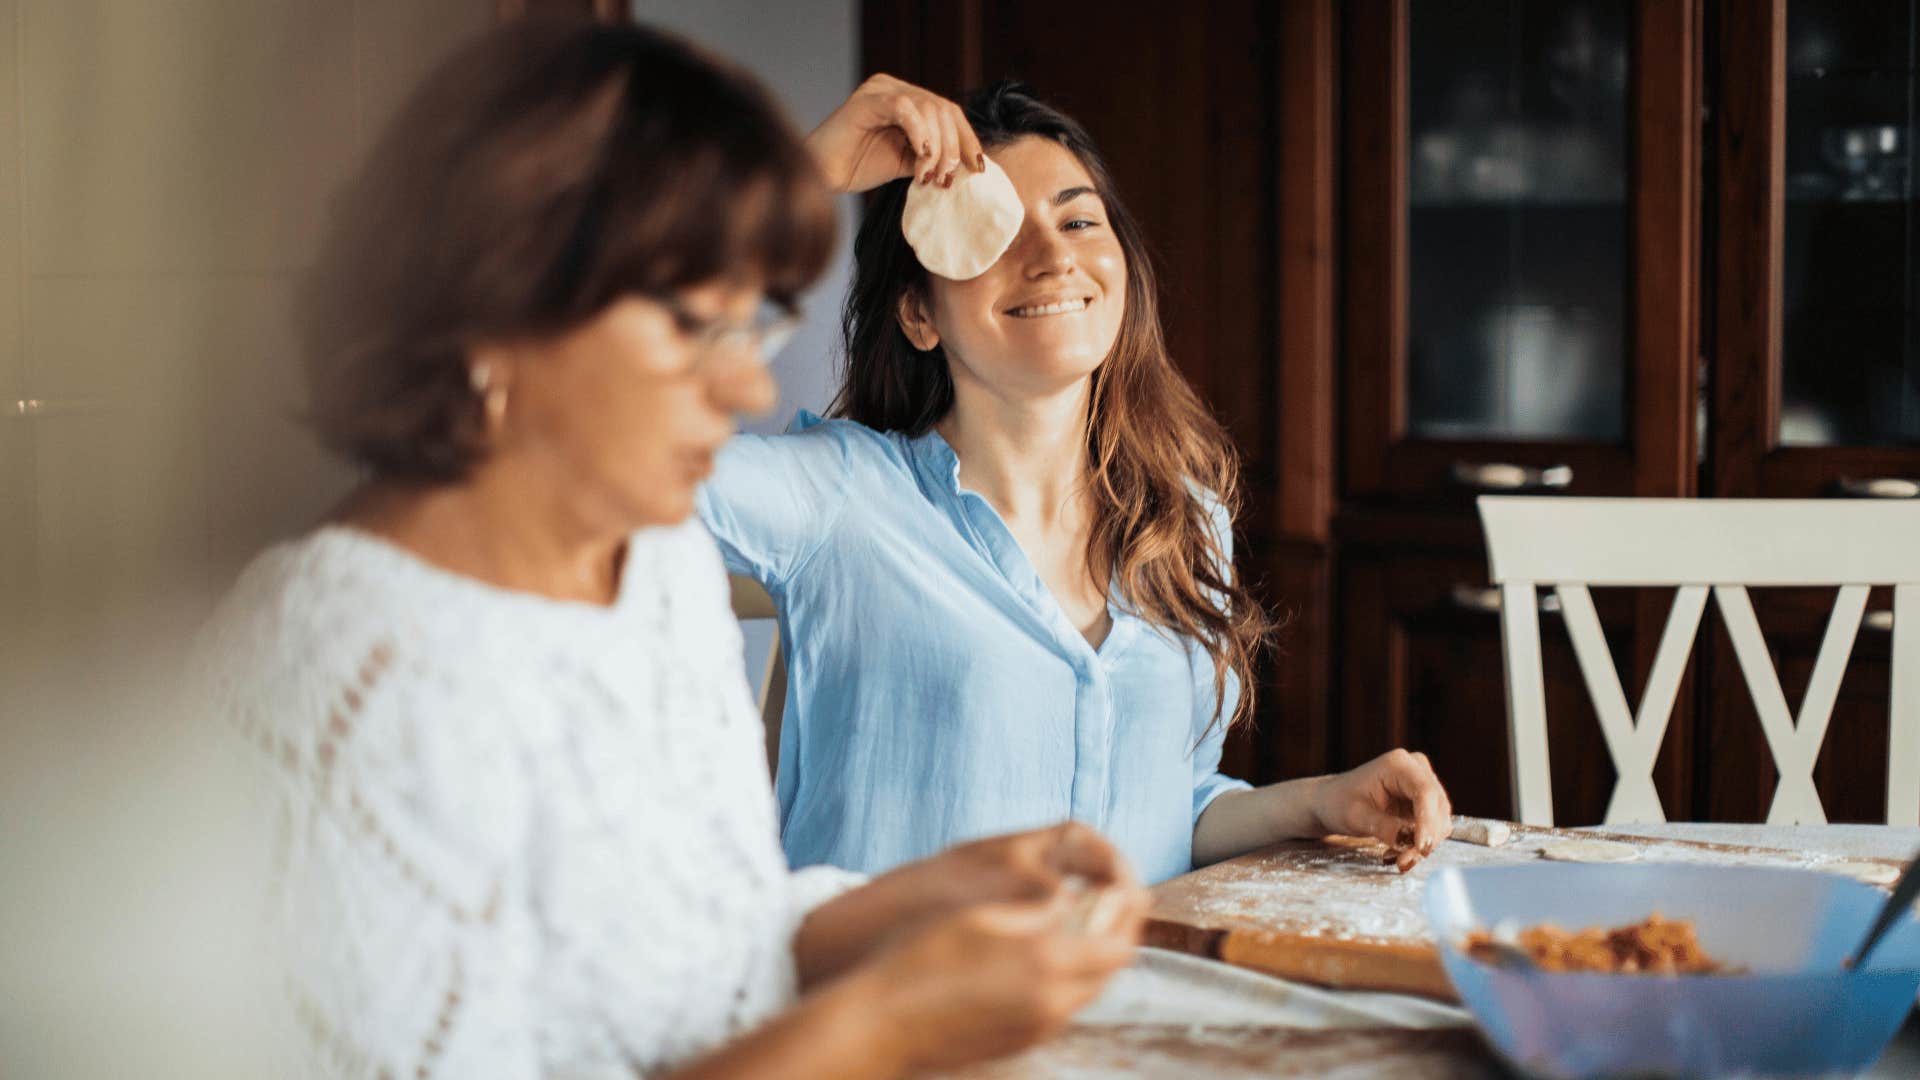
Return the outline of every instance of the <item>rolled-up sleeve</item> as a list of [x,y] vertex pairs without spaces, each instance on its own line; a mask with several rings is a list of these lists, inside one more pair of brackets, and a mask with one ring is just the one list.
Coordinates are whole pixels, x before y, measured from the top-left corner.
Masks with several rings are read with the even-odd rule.
[[720,548],[729,572],[751,577],[771,589],[784,584],[826,541],[849,499],[850,469],[844,438],[834,424],[802,412],[792,433],[774,436],[738,435],[728,442],[717,457],[714,474],[696,495],[697,511]]
[[1214,698],[1210,663],[1195,665],[1206,668],[1207,676],[1203,685],[1197,679],[1195,690],[1195,722],[1199,740],[1193,753],[1192,762],[1194,784],[1192,814],[1192,824],[1197,826],[1200,816],[1215,798],[1226,791],[1251,789],[1250,783],[1221,774],[1218,770],[1229,721],[1237,705],[1239,690],[1238,680],[1230,670],[1227,677],[1226,695],[1217,714],[1214,709]]

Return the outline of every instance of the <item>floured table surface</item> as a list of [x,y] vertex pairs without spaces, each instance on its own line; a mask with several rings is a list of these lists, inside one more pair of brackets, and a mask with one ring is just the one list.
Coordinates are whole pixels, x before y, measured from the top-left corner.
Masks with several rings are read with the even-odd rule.
[[[1513,825],[1513,840],[1498,848],[1449,841],[1407,875],[1396,872],[1380,843],[1343,838],[1287,843],[1176,878],[1156,887],[1147,943],[1211,957],[1277,975],[1326,986],[1414,993],[1444,1000],[1453,999],[1422,911],[1424,884],[1438,868],[1511,865],[1538,861],[1542,847],[1575,839],[1594,839],[1594,832]],[[1633,845],[1641,862],[1679,862],[1816,869],[1866,862],[1898,867],[1898,860],[1673,838],[1625,836],[1625,828],[1606,837]]]
[[1391,1077],[1400,1080],[1492,1080],[1509,1075],[1496,1065],[1477,1035],[1470,1030],[1354,1029],[1324,1030],[1266,1027],[1197,1027],[1186,1025],[1131,1024],[1106,1027],[1076,1027],[1043,1046],[1017,1057],[940,1076],[950,1080],[1072,1080],[1076,1078],[1137,1077],[1152,1080],[1246,1080],[1282,1078]]

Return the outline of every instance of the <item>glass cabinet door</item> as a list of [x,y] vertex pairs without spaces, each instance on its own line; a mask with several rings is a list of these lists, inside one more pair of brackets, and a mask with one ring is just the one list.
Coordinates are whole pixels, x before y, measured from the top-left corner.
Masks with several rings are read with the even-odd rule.
[[1405,392],[1409,433],[1416,438],[1621,441],[1625,428],[1628,208],[1628,62],[1630,6],[1625,0],[1413,0],[1410,6],[1408,74],[1408,336]]
[[1589,495],[1683,495],[1692,491],[1697,127],[1697,5],[1685,0],[1349,0],[1343,4],[1342,207],[1344,407],[1342,492],[1349,504],[1373,500],[1461,508],[1476,491],[1558,490]]
[[1711,494],[1729,497],[1917,497],[1920,493],[1920,213],[1915,201],[1914,140],[1920,129],[1915,50],[1920,49],[1920,0],[1774,0],[1710,7],[1718,21],[1717,102],[1712,121],[1717,233],[1713,263]]
[[1920,324],[1915,318],[1920,279],[1916,274],[1916,212],[1914,174],[1916,123],[1916,0],[1788,0],[1786,32],[1785,205],[1783,254],[1781,375],[1777,438],[1779,446],[1914,446],[1920,443]]

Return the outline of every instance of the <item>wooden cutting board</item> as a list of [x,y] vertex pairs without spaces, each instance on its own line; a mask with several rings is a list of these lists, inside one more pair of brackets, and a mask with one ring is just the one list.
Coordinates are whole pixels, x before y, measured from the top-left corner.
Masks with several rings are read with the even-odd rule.
[[[1411,873],[1402,876],[1387,862],[1384,844],[1349,838],[1289,842],[1185,875],[1155,887],[1145,944],[1206,956],[1290,979],[1328,987],[1410,993],[1446,1001],[1458,1000],[1443,970],[1422,909],[1425,882],[1439,867],[1508,865],[1537,861],[1541,846],[1559,840],[1596,837],[1593,833],[1515,825],[1511,843],[1495,849],[1449,841]],[[1845,859],[1819,854],[1683,840],[1608,836],[1639,848],[1641,862],[1684,862],[1739,866],[1785,866],[1816,869],[1828,864],[1869,862],[1899,868],[1898,861]]]

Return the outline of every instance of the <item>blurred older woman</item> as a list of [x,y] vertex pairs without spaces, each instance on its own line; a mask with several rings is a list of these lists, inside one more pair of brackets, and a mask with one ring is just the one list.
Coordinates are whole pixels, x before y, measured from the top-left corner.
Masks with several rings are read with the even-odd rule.
[[[366,484],[321,527],[256,559],[210,627],[224,710],[260,753],[275,838],[275,892],[302,1068],[330,1075],[531,1077],[552,1075],[883,1076],[1008,1052],[1055,1030],[1129,959],[1144,905],[1121,858],[1091,830],[1068,826],[973,844],[867,883],[835,870],[788,871],[718,553],[691,510],[735,415],[772,402],[762,354],[831,252],[833,208],[803,149],[754,80],[679,41],[639,27],[521,24],[498,30],[446,64],[410,102],[347,194],[304,314],[314,419],[323,441],[365,468]],[[1071,878],[1107,883],[1116,915],[1088,927],[1068,910]]]

